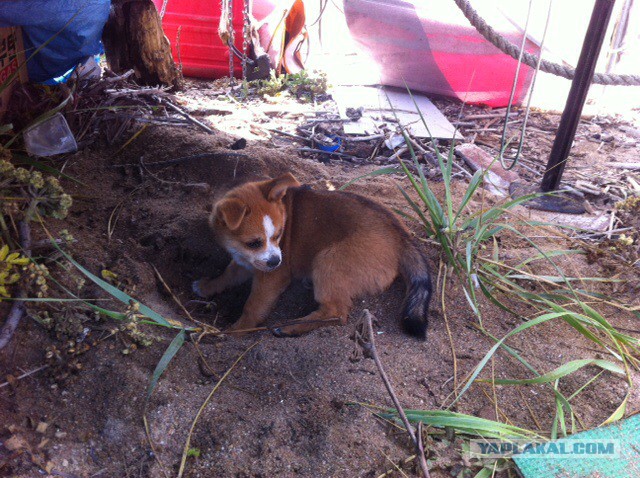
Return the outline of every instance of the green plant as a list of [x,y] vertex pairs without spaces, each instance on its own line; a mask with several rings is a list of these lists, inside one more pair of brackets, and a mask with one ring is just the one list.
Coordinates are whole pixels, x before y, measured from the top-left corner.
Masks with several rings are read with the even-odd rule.
[[[408,419],[436,426],[446,426],[470,435],[495,437],[518,436],[532,432],[504,428],[503,424],[456,414],[447,410],[460,401],[474,383],[483,381],[495,385],[521,386],[541,383],[548,388],[556,404],[555,418],[548,434],[552,439],[575,432],[575,415],[571,402],[586,388],[607,372],[625,376],[629,386],[625,397],[604,424],[623,418],[633,385],[631,369],[638,367],[639,340],[616,329],[607,319],[604,310],[613,309],[625,314],[640,316],[634,309],[585,287],[590,282],[605,282],[611,279],[575,277],[566,274],[555,259],[585,252],[575,249],[547,251],[529,237],[532,229],[539,232],[552,225],[520,219],[514,209],[536,195],[530,195],[504,201],[491,206],[487,205],[482,187],[485,173],[478,171],[473,175],[457,202],[452,180],[455,140],[451,145],[446,156],[433,144],[442,178],[443,193],[440,198],[435,194],[425,176],[412,142],[406,131],[402,130],[416,174],[400,159],[400,167],[410,184],[409,190],[397,185],[413,214],[406,216],[418,221],[428,239],[439,246],[444,272],[441,276],[442,307],[446,322],[446,289],[448,280],[457,279],[462,288],[468,304],[478,321],[476,328],[494,344],[461,384],[457,383],[456,359],[453,338],[450,334],[454,367],[454,391],[444,410],[407,412]],[[524,353],[509,346],[507,341],[526,330],[557,320],[562,320],[611,359],[605,360],[588,358],[568,361],[552,370],[540,372],[530,364]],[[515,358],[530,376],[524,379],[481,379],[480,374],[500,349]],[[501,338],[494,337],[483,325],[482,306],[489,303],[523,322]],[[510,265],[501,259],[501,239],[508,235],[530,246],[537,253],[520,263]],[[560,390],[561,380],[588,365],[602,370],[569,397]],[[555,272],[551,275],[534,273],[531,268],[543,262]],[[370,174],[389,174],[391,169],[385,168]],[[488,476],[485,467],[478,476]],[[428,128],[425,119],[420,115],[424,126]]]
[[125,311],[121,312],[107,309],[97,305],[91,301],[83,299],[57,281],[53,281],[70,299],[45,299],[44,301],[56,302],[61,300],[81,303],[88,308],[101,315],[120,322],[124,331],[137,342],[143,345],[150,345],[151,341],[147,333],[140,329],[140,325],[155,325],[170,329],[177,329],[178,333],[172,341],[156,366],[152,376],[148,390],[147,399],[152,395],[160,377],[164,372],[173,358],[181,348],[184,343],[187,332],[197,332],[201,329],[187,326],[175,320],[167,319],[147,306],[137,301],[129,295],[86,269],[61,248],[52,239],[52,244],[65,259],[90,281],[94,283],[109,296],[125,305]]
[[0,195],[4,201],[0,207],[0,213],[6,215],[13,214],[15,219],[33,220],[36,213],[45,216],[61,219],[65,218],[72,203],[72,197],[65,193],[58,180],[52,176],[44,177],[40,171],[34,170],[30,171],[21,167],[16,167],[10,162],[6,160],[0,160]]
[[[603,280],[598,278],[577,278],[567,276],[553,258],[574,253],[571,249],[547,253],[523,231],[532,228],[542,229],[551,225],[537,222],[522,220],[512,213],[513,208],[536,196],[531,195],[509,200],[491,207],[482,206],[478,212],[470,207],[471,201],[483,183],[485,173],[479,171],[474,174],[459,203],[454,202],[452,183],[452,168],[455,140],[446,159],[434,145],[444,184],[444,200],[440,202],[429,186],[407,133],[403,131],[418,177],[414,175],[403,162],[399,162],[420,202],[414,201],[404,189],[400,188],[403,195],[422,224],[427,235],[440,245],[445,262],[461,280],[468,303],[479,320],[479,329],[490,336],[483,326],[478,291],[491,303],[525,322],[500,340],[491,337],[496,342],[462,387],[452,404],[460,400],[497,350],[501,348],[517,359],[534,375],[533,380],[551,384],[558,404],[553,434],[557,433],[556,424],[567,434],[565,416],[569,417],[574,429],[574,415],[569,403],[558,390],[557,379],[575,371],[568,362],[562,370],[562,374],[554,380],[543,381],[540,374],[518,353],[504,344],[507,338],[531,327],[553,320],[563,320],[580,334],[620,361],[621,367],[607,361],[607,370],[621,373],[628,372],[628,367],[637,365],[638,340],[615,329],[593,305],[613,305],[621,311],[631,312],[629,308],[612,300],[603,299],[588,291],[576,288],[572,283]],[[513,266],[509,266],[500,260],[499,236],[508,233],[524,241],[537,251],[538,255]],[[544,276],[529,272],[527,265],[536,260],[543,260],[555,270],[558,275]],[[623,415],[627,398],[607,421],[618,419]],[[522,304],[533,308],[534,314],[521,315]],[[531,283],[541,286],[542,293],[532,292]],[[627,379],[631,385],[631,375],[627,373]]]
[[[165,318],[119,289],[91,273],[77,262],[53,240],[42,221],[43,216],[64,220],[72,204],[71,196],[65,193],[57,177],[79,182],[53,167],[23,155],[19,141],[23,131],[45,121],[64,109],[74,97],[75,85],[70,88],[63,88],[54,91],[47,88],[42,93],[48,95],[47,102],[43,102],[46,111],[34,109],[35,113],[30,111],[23,128],[15,130],[13,124],[0,124],[0,299],[10,297],[10,287],[18,282],[22,284],[26,297],[20,297],[21,301],[38,305],[65,303],[63,312],[72,315],[79,315],[88,308],[95,314],[119,321],[121,331],[133,340],[134,344],[124,349],[123,353],[127,353],[134,348],[135,344],[150,345],[152,339],[142,326],[155,325],[178,330],[178,334],[171,343],[159,362],[151,378],[148,393],[149,397],[162,374],[184,342],[187,332],[197,329]],[[75,282],[70,289],[54,277],[46,265],[12,251],[18,248],[8,224],[20,222],[38,222],[63,260],[48,259]],[[74,269],[96,284],[111,297],[125,304],[123,311],[107,309],[96,304],[94,300],[82,299],[77,295],[83,287],[84,279],[73,273]],[[53,320],[51,311],[40,308],[32,315],[42,323],[50,326]],[[36,49],[26,61],[30,60],[69,25],[77,15],[76,12],[60,30]],[[17,70],[0,83],[0,92],[7,88],[17,77]],[[60,234],[63,244],[72,242],[73,238],[64,229]],[[61,298],[49,296],[49,285],[67,297]],[[130,108],[129,106],[114,106],[91,109],[109,109]],[[81,321],[75,320],[71,329],[76,330]]]
[[256,94],[274,96],[283,91],[287,90],[298,99],[307,101],[311,101],[317,97],[326,94],[328,85],[326,74],[319,72],[310,73],[303,69],[301,72],[293,74],[286,74],[277,76],[272,72],[271,77],[266,80],[255,80],[247,84],[247,87],[252,87],[256,88]]
[[187,452],[187,457],[192,457],[199,458],[201,454],[201,450],[200,449],[195,447],[191,447]]
[[23,272],[29,262],[28,258],[24,257],[18,252],[9,253],[9,246],[5,244],[0,249],[0,300],[11,297],[8,287],[16,283],[20,280],[22,270]]

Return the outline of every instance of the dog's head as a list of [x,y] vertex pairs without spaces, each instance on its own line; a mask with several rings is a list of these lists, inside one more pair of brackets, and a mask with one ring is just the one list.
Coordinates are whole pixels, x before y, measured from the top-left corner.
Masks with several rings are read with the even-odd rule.
[[238,264],[267,272],[275,269],[281,264],[282,254],[280,243],[283,234],[286,218],[286,213],[283,198],[289,188],[301,185],[290,172],[277,178],[265,181],[247,183],[231,190],[219,201],[215,204],[210,220],[221,244],[233,257]]

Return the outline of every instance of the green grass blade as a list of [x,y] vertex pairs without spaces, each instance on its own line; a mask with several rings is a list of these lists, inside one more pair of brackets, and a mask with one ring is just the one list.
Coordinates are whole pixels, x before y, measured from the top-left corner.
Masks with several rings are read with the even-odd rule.
[[494,472],[495,471],[489,468],[485,467],[484,467],[473,477],[476,478],[491,478]]
[[12,83],[19,74],[20,70],[43,49],[67,28],[72,22],[84,7],[82,7],[66,22],[61,29],[36,48],[24,62],[18,66],[18,67],[13,73],[8,76],[4,82],[0,83],[0,94]]
[[476,191],[483,181],[484,175],[482,171],[478,170],[472,177],[461,202],[458,208],[458,211],[453,219],[452,223],[456,224],[460,216],[467,207],[469,202]]
[[597,282],[609,283],[616,282],[625,282],[621,279],[602,278],[594,277],[574,277],[562,276],[540,275],[533,275],[509,273],[506,275],[513,279],[537,282],[543,281],[561,284],[568,281]]
[[354,183],[364,178],[382,175],[391,174],[396,174],[400,173],[400,169],[394,166],[392,167],[387,167],[372,171],[372,172],[359,176],[349,181],[339,188],[339,190],[344,190]]
[[44,122],[56,114],[64,108],[70,100],[74,97],[75,85],[74,85],[66,98],[58,105],[42,114],[19,132],[14,135],[10,140],[5,143],[4,147],[8,149],[19,136],[25,131],[30,128],[38,125]]
[[[421,422],[427,425],[439,428],[452,428],[461,433],[473,436],[478,436],[488,438],[540,438],[540,436],[533,431],[510,425],[495,421],[455,412],[444,410],[404,410],[407,417],[410,422]],[[395,409],[390,409],[388,417],[393,418],[397,417],[397,413]]]
[[624,369],[618,365],[606,360],[590,359],[580,359],[568,362],[547,373],[531,379],[495,379],[495,380],[481,379],[477,380],[480,382],[491,382],[497,385],[524,385],[548,383],[559,379],[577,371],[584,367],[592,365],[616,374],[625,375]]
[[458,402],[464,394],[476,379],[493,355],[504,341],[508,338],[531,327],[535,326],[548,321],[556,319],[565,315],[564,311],[563,312],[547,313],[533,319],[519,326],[508,333],[494,345],[476,367],[474,371],[454,401],[449,405],[451,406]]
[[424,215],[422,211],[416,203],[411,199],[406,191],[399,185],[396,185],[401,193],[411,208],[416,214],[426,229],[429,236],[435,236],[436,233],[431,224]]
[[148,401],[156,386],[160,377],[166,369],[171,361],[180,349],[184,343],[186,335],[186,332],[183,328],[174,338],[167,348],[166,350],[157,364],[153,373],[152,378],[147,393],[146,401]]
[[623,418],[626,412],[627,405],[629,397],[630,397],[631,389],[630,387],[629,391],[622,402],[612,414],[612,415],[605,420],[602,424],[602,426],[610,424]]
[[523,266],[535,261],[543,259],[549,259],[553,257],[569,255],[576,254],[584,254],[584,251],[579,249],[572,249],[568,250],[560,250],[548,251],[543,254],[537,254],[534,256],[526,259],[520,263],[513,267],[519,269]]
[[[70,262],[82,273],[89,279],[96,284],[106,292],[123,303],[128,305],[132,301],[138,302],[136,300],[124,292],[99,278],[90,272],[73,259],[71,256],[64,251],[53,241],[51,242],[65,258]],[[155,322],[159,325],[172,328],[178,328],[170,323],[159,314],[148,307],[141,303],[138,303],[140,312]]]
[[84,186],[90,188],[91,186],[73,177],[66,174],[51,166],[35,160],[25,155],[13,153],[13,157],[16,161],[16,165],[25,164],[31,166],[37,169],[47,173],[52,174],[56,176],[60,176]]

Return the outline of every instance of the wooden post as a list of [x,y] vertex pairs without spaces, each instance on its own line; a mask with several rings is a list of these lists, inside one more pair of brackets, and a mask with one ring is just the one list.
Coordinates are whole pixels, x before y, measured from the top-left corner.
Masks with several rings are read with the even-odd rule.
[[164,34],[161,19],[155,6],[151,0],[113,0],[110,16],[105,26],[103,34],[103,40],[107,61],[110,69],[117,73],[122,73],[133,68],[137,79],[141,84],[154,85],[178,86],[180,76],[172,56],[170,42]]

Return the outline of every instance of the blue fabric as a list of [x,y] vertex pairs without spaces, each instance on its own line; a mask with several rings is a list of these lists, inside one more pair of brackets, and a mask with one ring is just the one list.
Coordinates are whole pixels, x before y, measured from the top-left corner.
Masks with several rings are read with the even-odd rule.
[[22,0],[6,1],[0,0],[0,27],[15,26],[22,26],[26,58],[28,59],[40,46],[49,41],[27,64],[29,79],[35,82],[49,84],[66,80],[76,66],[88,57],[102,52],[101,39],[103,28],[109,16],[110,0]]

